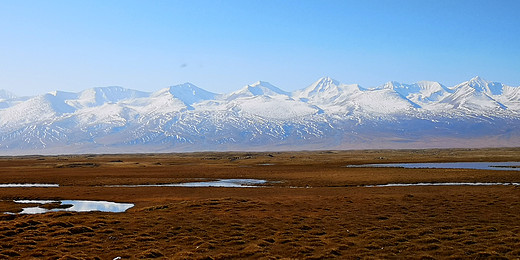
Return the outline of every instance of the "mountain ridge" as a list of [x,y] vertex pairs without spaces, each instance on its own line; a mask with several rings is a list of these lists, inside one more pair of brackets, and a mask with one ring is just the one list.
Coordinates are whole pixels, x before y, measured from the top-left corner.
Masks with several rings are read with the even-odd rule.
[[150,152],[192,151],[209,150],[275,150],[328,149],[393,148],[500,146],[520,146],[520,87],[514,87],[476,77],[451,87],[432,81],[421,81],[411,84],[407,84],[391,81],[374,88],[364,88],[356,84],[344,84],[329,77],[323,77],[306,87],[292,92],[287,92],[267,82],[259,81],[227,94],[217,94],[187,83],[164,88],[154,92],[146,92],[118,87],[102,87],[88,89],[77,93],[57,91],[36,96],[20,98],[13,96],[0,101],[0,154],[57,153],[101,153],[113,151],[121,152],[139,150]]

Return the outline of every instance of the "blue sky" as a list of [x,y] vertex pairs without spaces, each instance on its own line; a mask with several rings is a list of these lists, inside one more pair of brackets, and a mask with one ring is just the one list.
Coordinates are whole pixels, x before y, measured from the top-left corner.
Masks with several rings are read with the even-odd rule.
[[284,90],[291,91],[307,86],[322,76],[329,76],[345,83],[358,83],[365,87],[374,87],[391,80],[408,83],[424,80],[434,80],[450,86],[477,76],[515,86],[520,86],[520,1],[411,0],[407,1],[366,0],[276,1],[267,0],[211,1],[161,1],[157,0],[127,1],[112,0],[54,1],[0,0],[0,87],[20,95],[39,94],[57,89],[76,92],[93,87],[114,85],[147,91],[153,91],[172,85],[189,82],[210,91],[222,93],[232,91],[258,80],[268,81]]

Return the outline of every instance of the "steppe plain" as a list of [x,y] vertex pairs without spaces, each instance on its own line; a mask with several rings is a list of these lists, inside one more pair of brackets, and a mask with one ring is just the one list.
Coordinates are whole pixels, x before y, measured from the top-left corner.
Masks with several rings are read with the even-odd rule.
[[[42,214],[0,214],[0,258],[29,259],[117,259],[140,258],[207,259],[251,258],[258,259],[321,259],[325,258],[366,259],[396,258],[401,259],[501,259],[520,259],[520,186],[444,186],[364,187],[368,185],[394,183],[445,182],[520,182],[520,171],[504,171],[461,169],[350,168],[344,166],[371,163],[420,162],[520,161],[520,148],[494,149],[366,150],[360,151],[268,152],[250,152],[159,154],[81,155],[0,157],[0,183],[53,183],[61,185],[56,188],[0,188],[0,212],[19,212],[25,205],[14,203],[14,199],[68,199],[97,200],[134,203],[134,207],[123,213],[61,211]],[[264,186],[253,188],[191,187],[105,187],[111,185],[176,183],[230,178],[261,179],[269,181]]]

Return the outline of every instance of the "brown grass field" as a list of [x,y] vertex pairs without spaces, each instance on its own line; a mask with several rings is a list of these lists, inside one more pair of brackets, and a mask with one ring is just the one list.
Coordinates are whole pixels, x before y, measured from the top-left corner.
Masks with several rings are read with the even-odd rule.
[[[321,259],[326,258],[361,259],[520,259],[520,186],[427,186],[405,187],[358,187],[373,184],[432,182],[520,182],[520,172],[458,169],[345,168],[351,164],[405,162],[495,161],[520,161],[520,148],[498,149],[387,150],[262,153],[250,152],[166,154],[93,155],[0,157],[0,183],[58,183],[60,188],[0,188],[0,258],[89,259],[165,258],[170,259],[283,259]],[[134,207],[123,213],[85,212],[57,212],[30,215],[6,214],[1,212],[19,212],[24,205],[14,203],[12,199],[67,199],[100,200],[135,203]],[[236,178],[264,179],[270,181],[265,187],[251,188],[123,187],[100,187],[104,185],[176,183],[190,181],[197,178],[213,179]]]

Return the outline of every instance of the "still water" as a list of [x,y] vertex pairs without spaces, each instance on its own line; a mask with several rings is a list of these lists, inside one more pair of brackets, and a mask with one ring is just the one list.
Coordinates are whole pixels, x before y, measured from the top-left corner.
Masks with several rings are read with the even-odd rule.
[[251,179],[222,179],[218,180],[210,181],[190,182],[180,183],[158,184],[129,185],[110,185],[104,187],[218,187],[237,188],[241,188],[262,187],[260,185],[267,183],[267,180]]
[[59,184],[50,184],[32,183],[9,183],[7,184],[0,184],[0,188],[28,188],[37,187],[37,188],[41,187],[45,188],[54,187],[59,187]]
[[49,212],[63,211],[82,212],[98,211],[105,212],[113,212],[115,213],[124,212],[135,205],[134,204],[128,203],[120,203],[105,201],[74,200],[61,200],[57,201],[49,200],[14,200],[15,203],[30,204],[40,204],[59,203],[63,208],[59,208],[47,209],[39,206],[33,207],[29,207],[23,208],[23,211],[19,214],[37,214]]
[[438,183],[393,183],[389,184],[373,185],[366,185],[362,187],[399,187],[420,186],[520,186],[520,183],[489,183],[477,182],[473,183],[463,182],[442,182]]
[[414,169],[420,168],[443,169],[468,169],[491,170],[499,170],[516,171],[520,171],[520,162],[452,162],[448,163],[400,163],[378,164],[351,165],[345,167],[356,168],[364,167],[385,168],[390,167],[395,168],[409,168]]

